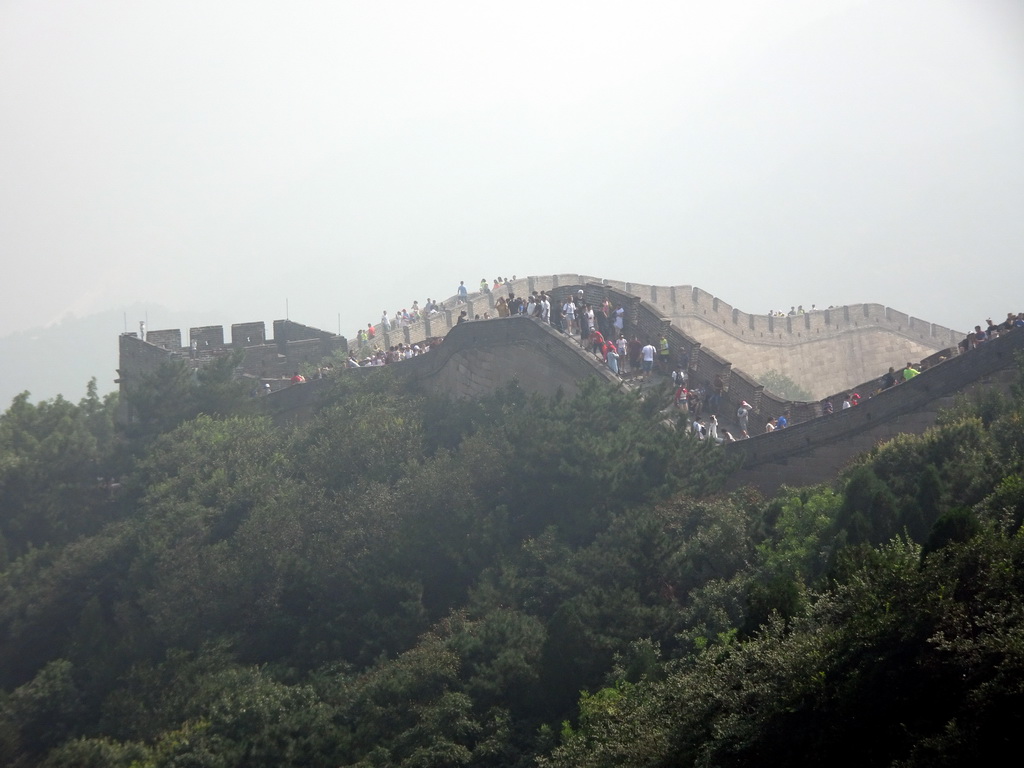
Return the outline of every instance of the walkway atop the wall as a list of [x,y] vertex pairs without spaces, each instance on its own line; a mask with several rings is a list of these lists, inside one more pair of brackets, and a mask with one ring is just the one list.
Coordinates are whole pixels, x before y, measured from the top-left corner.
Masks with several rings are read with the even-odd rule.
[[[918,361],[957,345],[964,334],[879,304],[866,303],[833,307],[792,316],[778,317],[744,312],[712,294],[690,285],[658,286],[573,274],[521,277],[508,287],[519,297],[544,291],[557,295],[582,288],[588,302],[597,306],[606,298],[621,303],[643,333],[658,334],[669,327],[679,340],[701,348],[703,354],[717,359],[720,369],[743,370],[752,381],[751,396],[758,378],[772,370],[791,379],[818,398],[864,381],[864,377],[911,360]],[[456,323],[460,311],[465,309],[469,316],[495,314],[495,301],[506,289],[496,292],[473,292],[460,304],[456,295],[442,302],[446,311],[386,333],[378,324],[376,340],[386,347],[400,342],[413,343],[431,336],[442,335]]]
[[[743,456],[743,467],[731,481],[733,488],[749,483],[771,493],[782,484],[809,484],[829,479],[858,453],[900,433],[921,433],[934,423],[938,408],[950,405],[952,396],[979,386],[1005,386],[1016,377],[1015,355],[1024,348],[1024,331],[1016,331],[963,355],[937,356],[933,364],[916,378],[861,401],[859,406],[824,416],[807,405],[789,428],[727,445],[726,450]],[[613,384],[624,385],[595,355],[581,347],[579,342],[538,321],[520,317],[466,323],[453,329],[438,350],[393,366],[428,390],[467,397],[479,396],[515,379],[528,391],[549,395],[559,390],[572,394],[583,379],[595,375]],[[730,428],[738,396],[727,392],[720,416],[723,428]],[[765,421],[766,413],[755,410],[751,417],[751,429]],[[705,384],[711,368],[703,372],[698,364],[690,370]],[[662,375],[645,386],[655,387],[666,380]],[[762,396],[760,403],[781,403]]]
[[1024,330],[1015,330],[966,353],[949,358],[909,380],[861,401],[859,405],[766,434],[762,434],[728,445],[729,452],[743,456],[743,467],[730,480],[730,487],[753,485],[770,494],[783,484],[800,485],[820,482],[831,477],[857,455],[900,434],[921,434],[935,423],[939,411],[953,404],[956,396],[981,389],[1007,390],[1020,379],[1020,361],[1024,352]]
[[[661,287],[611,281],[579,275],[556,275],[515,280],[511,289],[524,296],[544,290],[557,302],[582,290],[585,300],[596,308],[606,301],[624,308],[627,337],[653,342],[665,337],[672,352],[670,366],[685,367],[691,385],[722,392],[717,412],[722,429],[728,429],[740,401],[751,404],[751,434],[767,420],[788,413],[792,427],[777,433],[734,444],[728,450],[743,453],[747,471],[760,464],[780,466],[824,444],[860,443],[859,433],[885,435],[874,426],[885,421],[895,431],[920,431],[922,421],[911,415],[922,407],[911,395],[930,388],[941,390],[940,398],[975,384],[983,361],[1021,343],[1024,331],[1014,332],[958,359],[954,332],[876,305],[863,304],[780,320],[744,314],[692,286]],[[622,381],[577,341],[534,319],[515,317],[456,324],[457,315],[464,307],[471,316],[493,310],[495,294],[474,293],[462,305],[449,298],[446,311],[385,334],[379,329],[373,342],[386,348],[444,335],[446,341],[428,354],[388,366],[427,390],[474,398],[514,380],[528,392],[574,394],[586,379],[595,377],[622,386]],[[762,323],[773,338],[766,349],[777,350],[784,345],[822,348],[837,344],[834,354],[848,354],[849,337],[862,337],[866,328],[917,340],[929,348],[923,375],[849,411],[822,418],[821,402],[792,402],[776,396],[697,337],[677,327],[673,319],[683,314],[700,320],[698,328],[712,327],[734,339],[760,338]],[[190,328],[189,337],[200,342],[197,365],[207,357],[204,346],[225,353],[233,349],[244,353],[240,374],[259,382],[268,376],[281,380],[302,364],[316,365],[324,356],[348,350],[345,338],[287,320],[274,321],[274,340],[265,339],[264,323],[244,323],[231,326],[231,344],[226,343],[222,327]],[[190,354],[181,344],[180,330],[151,331],[144,342],[127,333],[120,340],[121,393],[169,357]],[[317,382],[287,388],[272,396],[272,408],[283,417],[309,409],[316,400]],[[863,382],[853,388],[865,395],[876,389],[876,379],[886,368],[863,369]],[[648,381],[625,385],[654,389],[663,376]],[[921,358],[901,355],[885,366]],[[1012,367],[1012,361],[1004,358],[997,366],[1001,371]],[[336,374],[369,374],[367,369]],[[856,419],[873,420],[870,429]]]

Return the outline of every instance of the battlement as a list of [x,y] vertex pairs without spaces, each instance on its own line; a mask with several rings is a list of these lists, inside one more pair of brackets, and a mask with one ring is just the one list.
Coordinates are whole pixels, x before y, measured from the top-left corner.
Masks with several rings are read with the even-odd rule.
[[965,334],[876,303],[853,304],[782,317],[746,313],[694,285],[659,286],[602,279],[583,275],[559,275],[543,278],[526,278],[529,290],[549,290],[569,284],[598,286],[617,293],[622,301],[634,297],[650,308],[651,313],[670,322],[679,331],[755,378],[772,370],[786,376],[817,397],[845,389],[890,366],[900,366],[908,360],[917,361],[958,344]]
[[[1015,355],[1024,343],[1024,334],[1013,334],[965,355],[958,355],[959,333],[877,304],[858,304],[778,318],[746,314],[694,286],[646,286],[575,274],[521,278],[510,286],[517,296],[546,290],[556,303],[580,291],[595,309],[606,301],[625,310],[626,335],[646,341],[668,340],[674,366],[687,368],[691,385],[722,393],[716,407],[724,429],[741,401],[751,404],[750,432],[755,435],[767,420],[788,413],[792,428],[740,442],[729,449],[743,455],[745,474],[734,482],[755,484],[769,491],[783,482],[816,482],[829,476],[855,453],[898,432],[923,431],[953,393],[1013,376]],[[596,376],[615,384],[619,380],[589,354],[551,327],[524,317],[467,323],[449,335],[464,308],[470,317],[496,314],[496,294],[473,293],[461,304],[454,297],[443,302],[444,310],[412,324],[385,332],[379,325],[372,343],[383,348],[445,335],[446,340],[435,352],[398,364],[393,370],[425,390],[476,398],[513,380],[537,394],[575,393],[584,379]],[[120,336],[122,395],[168,359],[185,359],[195,369],[237,351],[241,353],[236,375],[253,380],[255,391],[267,383],[281,394],[266,401],[279,417],[288,420],[309,412],[317,396],[317,386],[289,387],[290,377],[303,364],[315,365],[334,353],[349,354],[346,338],[286,319],[273,322],[274,339],[267,340],[264,322],[232,324],[229,344],[222,326],[191,327],[184,346],[180,329],[150,331],[144,342],[133,332]],[[828,395],[857,390],[869,397],[885,370],[913,360],[927,373],[846,411],[821,419],[821,401],[793,402],[766,390],[733,353],[722,350],[732,344],[756,364],[762,360],[784,373],[793,358],[829,387]],[[832,386],[822,372],[831,365],[847,378],[840,386]],[[347,372],[372,376],[378,368]],[[122,397],[122,408],[130,410],[130,397]]]
[[[588,302],[597,307],[606,299],[625,307],[628,331],[652,340],[665,334],[679,361],[684,357],[694,381],[710,386],[720,378],[732,403],[744,400],[754,405],[759,417],[778,417],[788,410],[795,420],[809,419],[821,413],[819,402],[793,403],[766,390],[757,378],[771,369],[790,378],[819,398],[855,388],[870,391],[864,383],[874,381],[891,366],[900,367],[908,360],[919,361],[952,354],[963,334],[875,303],[855,304],[782,317],[745,313],[706,291],[690,285],[660,286],[627,282],[579,274],[566,273],[543,276],[529,276],[513,280],[508,288],[519,297],[545,290],[558,301],[582,289]],[[470,292],[463,303],[454,295],[440,302],[444,310],[405,326],[386,330],[378,323],[372,344],[386,349],[399,343],[412,344],[445,335],[455,326],[462,309],[471,317],[496,317],[496,301],[507,290]],[[307,328],[307,336],[325,332]]]
[[[662,309],[674,317],[694,316],[724,329],[732,335],[757,343],[772,344],[800,344],[813,339],[833,337],[843,333],[871,327],[878,328],[916,340],[941,346],[955,345],[964,334],[948,328],[919,319],[880,304],[866,303],[806,311],[802,314],[773,317],[763,314],[747,314],[698,287],[681,286],[670,290],[669,301],[663,304]],[[656,294],[657,288],[645,287],[651,289]]]
[[[907,338],[936,350],[956,345],[966,334],[875,303],[862,303],[809,311],[801,315],[778,317],[744,312],[701,288],[689,285],[667,287],[613,280],[582,274],[558,274],[547,276],[529,276],[512,281],[511,288],[517,296],[524,296],[541,291],[551,292],[560,287],[594,284],[639,298],[675,322],[691,318],[719,329],[747,344],[790,346],[836,337],[845,333],[876,329]],[[465,303],[459,305],[457,295],[440,302],[447,308],[440,318],[443,326],[450,327],[449,317],[455,309],[467,309],[469,317],[486,312],[493,313],[497,296],[490,293],[472,292]]]
[[223,325],[189,327],[187,343],[183,344],[181,329],[164,329],[149,331],[143,341],[136,332],[122,334],[119,339],[119,365],[117,382],[120,388],[121,413],[119,417],[126,422],[131,420],[131,393],[137,383],[156,372],[162,364],[170,360],[182,360],[196,371],[236,351],[242,353],[235,373],[237,377],[252,380],[254,391],[277,390],[287,386],[292,375],[304,365],[317,365],[335,353],[348,356],[348,343],[344,337],[285,319],[273,321],[274,339],[266,339],[266,324],[261,321],[233,324],[230,329],[230,342],[226,341]]
[[[665,336],[674,352],[673,364],[685,362],[693,382],[709,387],[720,384],[727,395],[727,406],[745,400],[753,405],[758,418],[776,417],[788,410],[795,423],[820,414],[819,402],[793,403],[765,390],[757,378],[770,369],[789,377],[819,398],[863,386],[892,366],[952,354],[962,334],[876,303],[856,304],[783,317],[745,313],[706,291],[690,285],[658,286],[613,280],[580,274],[519,277],[508,288],[519,297],[546,290],[557,302],[580,289],[595,308],[607,300],[626,309],[627,331],[649,341]],[[228,343],[222,326],[190,327],[186,345],[179,329],[150,331],[144,343],[134,334],[122,335],[120,379],[123,394],[128,392],[137,376],[153,370],[167,357],[185,359],[198,369],[207,361],[240,349],[243,353],[238,375],[279,390],[302,364],[315,365],[338,350],[348,355],[349,344],[344,337],[288,320],[273,321],[273,339],[267,339],[263,321],[232,324]],[[469,317],[496,317],[496,300],[508,289],[471,292],[462,303],[456,295],[443,300],[441,311],[407,325],[387,330],[379,323],[370,344],[384,349],[447,335],[464,309]]]

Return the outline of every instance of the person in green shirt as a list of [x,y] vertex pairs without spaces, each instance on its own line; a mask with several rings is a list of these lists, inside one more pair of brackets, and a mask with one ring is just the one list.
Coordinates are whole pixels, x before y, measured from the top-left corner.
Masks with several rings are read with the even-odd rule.
[[669,371],[670,353],[670,346],[665,333],[660,337],[658,352],[661,369],[666,375]]

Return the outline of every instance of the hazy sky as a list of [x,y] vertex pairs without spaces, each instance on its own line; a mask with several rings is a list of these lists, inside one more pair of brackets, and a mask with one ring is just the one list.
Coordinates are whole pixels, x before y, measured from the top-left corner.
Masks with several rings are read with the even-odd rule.
[[141,301],[193,312],[198,326],[215,310],[237,322],[284,317],[337,330],[339,313],[344,334],[418,299],[453,295],[459,280],[570,272],[665,285],[696,284],[746,311],[874,301],[959,329],[1024,306],[1024,5],[1020,0],[747,0],[648,2],[520,2],[450,1],[208,2],[0,0],[0,253],[3,269],[0,335]]

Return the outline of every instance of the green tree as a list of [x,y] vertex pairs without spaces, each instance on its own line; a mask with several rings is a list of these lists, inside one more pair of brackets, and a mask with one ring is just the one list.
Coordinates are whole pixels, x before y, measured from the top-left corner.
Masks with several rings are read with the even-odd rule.
[[0,416],[0,517],[0,528],[8,558],[17,557],[31,545],[64,544],[107,523],[119,509],[109,503],[111,496],[105,481],[117,471],[114,462],[115,450],[112,434],[114,400],[98,401],[92,381],[89,396],[78,406],[59,397],[33,405],[28,400],[28,392],[15,397],[7,411]]
[[41,768],[131,768],[147,764],[151,757],[150,750],[143,744],[117,742],[107,738],[78,737],[70,740],[49,751],[45,759],[40,764]]
[[788,376],[772,369],[758,375],[758,380],[766,389],[787,400],[809,402],[815,399],[812,393],[798,384]]
[[836,528],[839,540],[843,544],[857,544],[861,543],[878,544],[888,540],[897,533],[899,518],[897,501],[894,494],[870,467],[863,466],[853,469],[845,486],[843,501],[836,520]]
[[234,374],[243,354],[237,351],[231,355],[219,358],[201,369],[194,369],[182,360],[167,360],[152,373],[133,383],[129,390],[128,399],[132,421],[126,431],[129,436],[144,443],[201,414],[213,416],[244,415],[255,411],[259,401],[250,396],[250,387],[244,380],[236,379]]
[[0,720],[7,722],[11,727],[0,729],[0,733],[16,734],[16,747],[12,750],[10,745],[0,746],[0,752],[18,752],[39,757],[47,750],[60,744],[79,729],[84,704],[79,687],[74,678],[73,665],[63,658],[47,663],[30,682],[15,689],[4,703],[0,715]]

